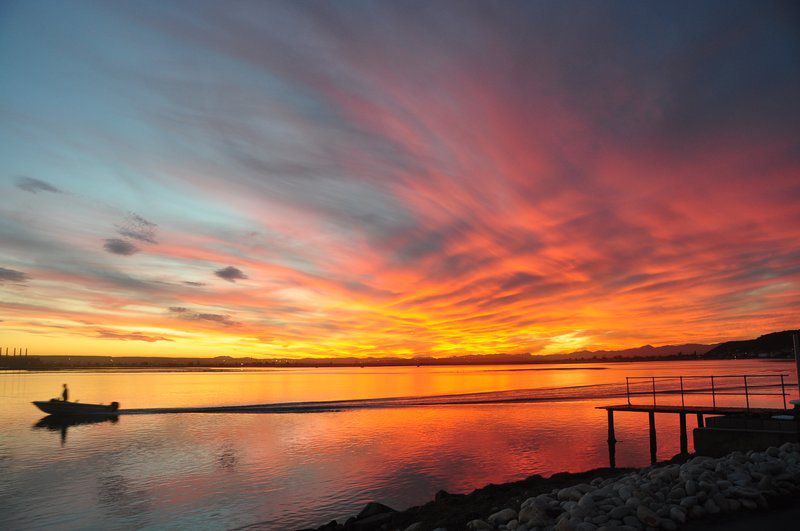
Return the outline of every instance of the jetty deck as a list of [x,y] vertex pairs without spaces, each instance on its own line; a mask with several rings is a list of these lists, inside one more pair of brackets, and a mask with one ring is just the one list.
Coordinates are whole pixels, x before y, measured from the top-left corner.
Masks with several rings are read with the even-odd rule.
[[660,405],[621,404],[617,405],[600,406],[595,409],[604,409],[608,411],[643,412],[710,415],[729,415],[748,414],[753,415],[778,414],[786,410],[782,408],[758,408],[715,406],[694,406],[672,405]]
[[[698,427],[704,427],[704,415],[770,418],[775,415],[785,414],[789,411],[787,407],[786,374],[774,374],[705,376],[672,376],[626,377],[626,403],[600,406],[596,408],[606,410],[608,418],[608,431],[609,463],[611,468],[616,468],[615,449],[617,442],[614,427],[614,412],[648,413],[651,463],[655,464],[657,460],[657,442],[655,420],[655,414],[679,414],[680,453],[688,453],[688,441],[686,421],[686,415],[696,415]],[[782,398],[783,408],[751,407],[751,398],[760,396],[778,396]],[[744,405],[717,405],[718,397],[727,401],[730,396],[744,397]],[[686,403],[687,399],[705,395],[712,404],[690,405]],[[637,382],[645,384],[650,388],[642,391],[632,390],[631,385]],[[652,403],[632,403],[638,397],[646,397]],[[687,388],[688,382],[700,382],[700,387]],[[680,404],[663,403],[665,398],[675,402],[680,397]],[[737,381],[741,380],[742,385],[731,385],[730,380]],[[710,383],[707,388],[701,383],[706,381]],[[657,403],[660,396],[662,403]]]

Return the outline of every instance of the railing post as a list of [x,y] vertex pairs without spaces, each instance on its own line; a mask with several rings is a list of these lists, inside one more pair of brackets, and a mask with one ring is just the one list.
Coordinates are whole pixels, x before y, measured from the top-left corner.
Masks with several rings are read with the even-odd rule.
[[745,391],[746,403],[747,410],[749,413],[750,407],[749,398],[749,394],[747,380],[747,375],[743,376],[744,382]]
[[714,380],[714,376],[710,376],[711,380],[712,396],[712,406],[715,410],[716,408],[715,385]]
[[628,405],[631,405],[630,393],[629,382],[629,377],[626,377],[626,389],[627,401]]
[[685,408],[684,395],[684,389],[683,378],[681,375],[680,380],[681,396],[682,408]]
[[800,386],[800,338],[797,332],[792,333],[793,345],[793,351],[795,360],[796,368],[796,374],[798,381],[798,386]]
[[655,377],[652,377],[652,386],[653,402],[653,406],[657,405],[656,404],[656,392],[655,381]]
[[784,375],[782,374],[780,375],[781,381],[781,385],[783,404],[783,409],[785,410],[787,409],[786,404],[786,397],[785,388]]

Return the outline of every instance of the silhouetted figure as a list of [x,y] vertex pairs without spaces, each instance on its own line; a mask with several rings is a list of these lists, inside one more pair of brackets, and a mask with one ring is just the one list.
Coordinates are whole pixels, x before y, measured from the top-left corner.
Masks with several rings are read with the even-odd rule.
[[67,384],[63,384],[62,399],[64,401],[68,401],[69,396],[69,392],[67,386]]

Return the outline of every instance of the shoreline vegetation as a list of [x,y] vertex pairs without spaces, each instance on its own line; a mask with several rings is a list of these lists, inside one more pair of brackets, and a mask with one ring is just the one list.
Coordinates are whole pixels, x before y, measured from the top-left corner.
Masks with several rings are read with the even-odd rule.
[[[681,453],[669,460],[642,469],[620,468],[600,468],[578,473],[558,473],[546,478],[536,474],[523,480],[497,485],[491,484],[467,494],[451,494],[440,490],[429,503],[398,511],[376,502],[368,503],[359,514],[340,523],[336,521],[306,531],[410,531],[497,530],[501,531],[568,530],[592,531],[662,529],[670,531],[685,527],[689,529],[724,528],[734,519],[746,522],[750,517],[754,526],[769,511],[772,519],[791,527],[796,524],[797,511],[782,514],[781,508],[795,507],[800,491],[800,443],[787,443],[762,451],[736,452],[717,458]],[[259,529],[256,524],[247,529]]]
[[629,349],[613,351],[578,351],[567,354],[537,355],[529,353],[507,354],[481,354],[445,357],[420,356],[411,358],[381,357],[356,358],[352,357],[280,359],[222,356],[206,358],[108,356],[62,356],[56,355],[18,356],[0,355],[0,369],[39,370],[84,369],[219,369],[242,368],[302,368],[424,366],[534,365],[545,364],[574,364],[643,361],[680,361],[734,359],[788,359],[793,357],[792,335],[796,329],[763,335],[751,340],[731,341],[714,345],[693,344],[671,345],[655,347],[650,345]]

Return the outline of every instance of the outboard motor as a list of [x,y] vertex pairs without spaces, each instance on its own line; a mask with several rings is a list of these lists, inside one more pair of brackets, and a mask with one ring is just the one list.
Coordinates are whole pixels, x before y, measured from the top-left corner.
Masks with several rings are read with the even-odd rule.
[[119,408],[119,403],[115,401],[111,403],[111,406],[113,411],[117,411]]

